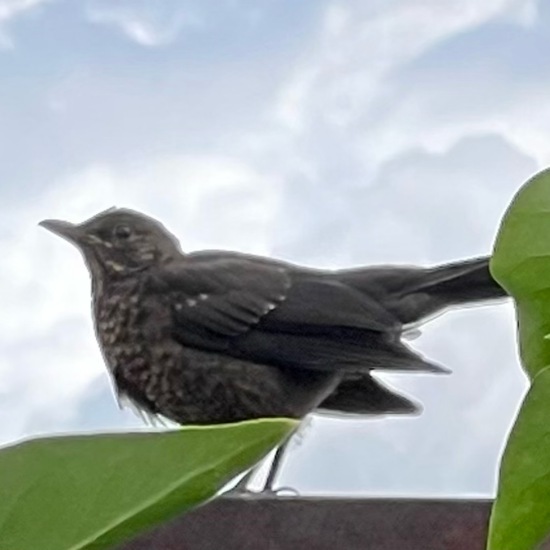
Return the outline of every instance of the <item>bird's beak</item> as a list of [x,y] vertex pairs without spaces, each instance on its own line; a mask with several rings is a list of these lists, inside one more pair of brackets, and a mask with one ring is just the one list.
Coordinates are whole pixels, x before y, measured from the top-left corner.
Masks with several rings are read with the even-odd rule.
[[60,220],[44,220],[39,223],[39,225],[74,244],[79,244],[82,237],[82,231],[79,225],[73,224],[72,223]]

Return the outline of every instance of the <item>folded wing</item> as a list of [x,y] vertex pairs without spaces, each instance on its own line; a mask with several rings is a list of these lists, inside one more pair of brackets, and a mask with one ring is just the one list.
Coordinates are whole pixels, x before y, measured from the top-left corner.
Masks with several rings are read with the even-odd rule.
[[333,371],[364,372],[373,369],[441,371],[440,367],[425,361],[400,341],[401,324],[395,316],[373,297],[322,272],[303,270],[285,264],[225,253],[219,256],[213,254],[196,258],[190,257],[185,266],[157,274],[158,289],[170,294],[176,326],[175,338],[183,344],[207,350],[217,350],[242,359],[285,367]]

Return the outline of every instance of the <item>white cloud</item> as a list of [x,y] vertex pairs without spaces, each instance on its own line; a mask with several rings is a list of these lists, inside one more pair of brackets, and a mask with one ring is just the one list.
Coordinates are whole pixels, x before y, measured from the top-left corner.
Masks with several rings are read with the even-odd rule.
[[8,24],[12,22],[15,19],[27,13],[35,10],[44,4],[52,0],[0,0],[0,49],[5,48],[10,48],[14,46],[13,41],[7,30]]
[[36,8],[40,4],[44,3],[49,0],[0,0],[0,21],[3,22],[7,21],[31,9]]
[[525,21],[525,13],[533,14],[536,4],[534,0],[493,0],[482,3],[472,0],[459,2],[426,0],[387,2],[364,2],[352,0],[346,2],[332,2],[325,12],[324,25],[314,52],[296,67],[296,74],[283,91],[279,109],[280,118],[295,130],[313,118],[329,118],[334,125],[349,124],[358,117],[365,118],[365,109],[382,90],[378,89],[390,72],[451,36],[467,31],[497,18],[515,19],[519,24]]
[[214,2],[194,0],[91,0],[86,10],[88,19],[91,23],[107,25],[122,32],[126,37],[143,46],[150,47],[166,46],[177,40],[181,35],[214,30],[224,32],[228,27],[236,23],[252,28],[264,20],[268,9],[277,3],[272,1],[244,0],[218,0]]
[[[533,23],[536,12],[536,1],[494,0],[490,2],[434,2],[420,0],[391,3],[335,2],[326,9],[323,29],[316,43],[296,65],[293,77],[282,87],[275,119],[295,135],[296,144],[291,149],[299,152],[302,142],[308,144],[312,136],[330,132],[347,139],[348,155],[354,156],[367,176],[374,176],[381,164],[412,148],[442,153],[468,135],[499,134],[542,164],[549,162],[550,141],[549,136],[550,114],[544,86],[535,88],[504,76],[499,79],[499,66],[485,66],[483,74],[476,71],[475,59],[465,68],[444,65],[444,61],[430,73],[420,75],[410,68],[414,61],[434,51],[453,38],[472,32],[486,24],[505,21],[523,29],[527,21]],[[537,104],[537,117],[531,116],[533,104]]]
[[[329,5],[319,37],[298,62],[282,91],[275,109],[273,134],[259,134],[243,142],[244,149],[264,159],[264,166],[274,162],[287,184],[286,210],[315,201],[315,209],[306,209],[291,227],[281,223],[278,229],[280,251],[292,245],[297,258],[308,250],[314,261],[322,260],[320,248],[296,242],[295,234],[324,235],[324,254],[341,263],[357,259],[359,250],[387,260],[442,259],[443,243],[436,247],[425,242],[453,219],[456,226],[446,252],[451,258],[453,245],[459,255],[467,254],[468,243],[482,253],[490,249],[492,233],[513,191],[531,172],[548,161],[550,120],[543,97],[548,94],[544,82],[523,85],[487,63],[479,75],[466,60],[464,71],[452,65],[447,69],[444,58],[425,71],[415,70],[415,61],[441,49],[449,40],[472,33],[488,22],[512,21],[519,30],[524,29],[527,13],[534,14],[536,3],[511,1],[445,3],[417,2],[378,3],[340,2]],[[442,160],[431,164],[429,176],[411,160],[432,157]],[[365,242],[360,235],[379,234],[379,238]],[[452,211],[444,211],[450,196],[454,197]],[[475,230],[483,228],[485,237],[482,242]],[[403,244],[394,241],[397,234],[402,234]],[[537,117],[528,115],[536,104]],[[422,230],[418,229],[431,220],[434,224]]]
[[90,22],[108,25],[120,30],[129,38],[141,45],[152,47],[165,45],[175,40],[183,29],[196,29],[204,27],[204,22],[196,7],[190,2],[184,2],[145,0],[131,1],[109,0],[109,2],[96,2],[88,6],[87,15]]

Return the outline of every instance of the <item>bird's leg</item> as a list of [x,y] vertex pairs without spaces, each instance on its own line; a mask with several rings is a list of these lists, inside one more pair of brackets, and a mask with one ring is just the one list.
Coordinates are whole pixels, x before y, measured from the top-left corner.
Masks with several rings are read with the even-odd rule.
[[275,453],[274,457],[272,461],[266,478],[262,492],[271,493],[277,492],[273,488],[274,483],[281,468],[283,459],[288,445],[292,437],[289,437],[283,444],[278,447]]
[[264,486],[261,494],[267,495],[279,495],[284,492],[289,492],[297,496],[299,495],[298,491],[291,487],[281,487],[274,489],[274,484],[282,466],[283,460],[294,434],[291,434],[276,451],[268,472]]
[[292,435],[280,446],[277,449],[270,465],[263,489],[258,493],[254,493],[247,488],[250,481],[258,472],[262,464],[253,468],[247,472],[231,490],[226,493],[228,495],[251,495],[256,494],[264,496],[276,495],[283,491],[288,491],[297,493],[293,488],[286,487],[275,489],[273,487],[282,465],[283,459],[291,439]]

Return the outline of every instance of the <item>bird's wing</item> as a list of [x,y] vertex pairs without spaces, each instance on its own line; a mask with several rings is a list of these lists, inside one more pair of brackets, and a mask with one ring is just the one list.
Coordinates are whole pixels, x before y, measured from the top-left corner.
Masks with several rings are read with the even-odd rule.
[[239,336],[253,329],[265,331],[297,334],[320,333],[339,327],[344,327],[386,333],[397,330],[400,326],[395,317],[373,298],[318,272],[293,269],[283,264],[239,256],[230,257],[226,255],[220,257],[192,258],[177,267],[165,270],[161,275],[168,291],[176,297],[174,302],[175,318],[179,325],[189,331],[207,331],[217,338],[229,338]]
[[364,371],[374,368],[405,370],[438,371],[437,367],[425,362],[400,342],[400,325],[392,314],[372,297],[337,281],[327,273],[304,270],[276,262],[239,255],[212,255],[188,258],[177,265],[166,267],[155,277],[158,290],[169,297],[173,308],[174,337],[182,344],[212,351],[219,351],[238,358],[274,365],[320,370]]
[[176,325],[188,333],[205,332],[215,339],[227,339],[245,333],[260,322],[262,318],[285,300],[291,283],[290,279],[283,269],[253,264],[237,259],[223,259],[211,259],[189,260],[176,266],[165,269],[157,276],[157,282],[161,282],[163,292],[171,295]]

